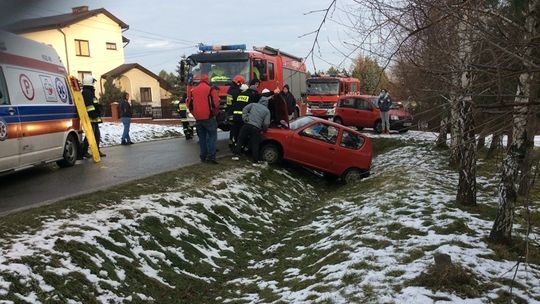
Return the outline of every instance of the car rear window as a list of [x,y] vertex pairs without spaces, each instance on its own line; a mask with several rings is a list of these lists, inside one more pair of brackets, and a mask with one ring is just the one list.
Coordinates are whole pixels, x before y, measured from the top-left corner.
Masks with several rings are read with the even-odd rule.
[[340,145],[345,148],[350,149],[357,150],[361,148],[364,142],[364,138],[363,137],[359,135],[346,130],[344,130],[343,133],[342,140]]

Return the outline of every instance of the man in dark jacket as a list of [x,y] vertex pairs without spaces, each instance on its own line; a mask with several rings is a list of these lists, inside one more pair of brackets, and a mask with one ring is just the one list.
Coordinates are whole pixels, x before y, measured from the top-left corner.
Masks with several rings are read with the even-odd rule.
[[[225,109],[227,122],[228,122],[230,126],[229,141],[229,147],[234,150],[234,144],[238,134],[239,130],[240,129],[233,125],[235,124],[233,117],[233,104],[236,100],[238,96],[242,93],[241,87],[245,81],[244,77],[240,75],[236,75],[233,79],[233,81],[229,87],[227,94],[226,105]],[[236,137],[233,135],[236,134]]]
[[235,157],[232,158],[238,161],[238,157],[241,153],[243,147],[247,142],[249,140],[252,153],[253,161],[258,163],[259,157],[259,147],[262,137],[261,133],[268,129],[270,122],[270,112],[267,107],[268,105],[268,99],[264,98],[258,103],[251,103],[244,107],[242,116],[245,123],[244,124],[241,129],[237,144],[234,151]]
[[[101,116],[102,111],[101,106],[99,102],[95,96],[95,91],[94,84],[97,80],[91,76],[84,76],[82,83],[83,85],[82,94],[86,108],[92,127],[95,138],[95,140],[99,150],[99,147],[101,139],[99,126],[102,122]],[[91,156],[88,152],[89,147],[88,140],[85,134],[85,138],[83,142],[82,153],[83,157],[90,158]],[[100,151],[99,151],[100,157],[105,157],[106,155]]]
[[120,110],[120,117],[124,127],[124,130],[121,139],[121,144],[124,145],[130,145],[134,143],[131,141],[129,133],[132,115],[131,103],[130,102],[129,95],[127,92],[123,92],[122,97],[119,108]]
[[199,84],[191,90],[191,99],[188,99],[187,104],[196,121],[197,132],[199,137],[200,153],[200,158],[201,162],[206,162],[214,164],[217,164],[216,157],[217,127],[217,122],[216,117],[219,111],[220,100],[216,89],[212,88],[209,83],[208,76],[203,73]]
[[387,134],[389,134],[390,127],[389,120],[389,111],[392,104],[390,96],[387,90],[383,89],[380,94],[379,97],[377,104],[379,108],[380,112],[382,128],[382,133]]
[[281,93],[283,98],[285,101],[287,105],[287,111],[289,116],[289,120],[292,120],[293,117],[296,109],[296,100],[294,96],[290,91],[290,88],[288,84],[285,84]]
[[241,88],[241,92],[233,102],[232,107],[232,119],[231,134],[233,143],[236,147],[236,145],[240,131],[244,123],[242,116],[242,111],[244,107],[251,103],[256,103],[260,100],[260,95],[257,90],[259,82],[256,78],[250,81],[250,86],[243,85],[239,88]]
[[271,126],[276,127],[289,128],[289,123],[288,108],[286,102],[281,94],[275,94],[269,101],[268,108],[271,114]]

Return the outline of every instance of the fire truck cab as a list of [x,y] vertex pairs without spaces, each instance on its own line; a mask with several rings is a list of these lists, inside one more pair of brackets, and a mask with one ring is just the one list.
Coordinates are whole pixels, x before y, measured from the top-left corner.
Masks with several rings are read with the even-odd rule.
[[220,104],[220,113],[217,117],[219,128],[225,131],[230,129],[225,116],[226,95],[235,75],[242,75],[248,82],[253,79],[260,79],[259,92],[265,89],[274,90],[288,84],[291,92],[297,100],[297,104],[301,102],[301,97],[306,91],[306,80],[307,76],[306,69],[303,59],[271,47],[253,47],[253,51],[246,51],[246,44],[234,45],[213,46],[199,45],[199,53],[191,55],[181,61],[180,70],[181,76],[187,82],[188,99],[191,90],[198,82],[202,74],[208,75],[211,85],[219,88]]
[[336,76],[332,75],[330,76],[313,76],[307,79],[307,94],[306,98],[307,104],[305,114],[315,116],[326,118],[334,117],[335,112],[335,107],[337,102],[341,96],[350,95],[360,95],[360,80],[352,77]]

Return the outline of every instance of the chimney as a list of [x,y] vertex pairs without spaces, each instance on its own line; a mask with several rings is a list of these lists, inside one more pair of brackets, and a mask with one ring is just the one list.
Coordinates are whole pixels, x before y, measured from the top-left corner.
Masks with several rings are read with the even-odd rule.
[[78,14],[83,13],[88,11],[88,6],[79,6],[77,7],[73,7],[72,9],[72,13],[74,14]]

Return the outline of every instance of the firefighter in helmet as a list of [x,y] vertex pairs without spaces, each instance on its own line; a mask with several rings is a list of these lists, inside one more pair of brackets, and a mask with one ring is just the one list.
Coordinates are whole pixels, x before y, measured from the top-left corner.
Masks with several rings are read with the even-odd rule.
[[[88,75],[83,78],[82,83],[83,87],[82,92],[83,99],[86,107],[93,131],[96,143],[98,147],[99,153],[101,157],[107,156],[99,150],[99,146],[101,139],[100,131],[99,126],[102,122],[102,108],[98,100],[95,95],[95,89],[94,85],[96,81],[96,79],[89,75]],[[88,140],[85,133],[85,138],[83,142],[82,153],[83,157],[87,158],[91,157],[88,151],[89,147]]]
[[187,95],[188,94],[184,93],[178,104],[178,112],[180,116],[182,123],[183,130],[185,137],[186,140],[189,140],[193,138],[193,129],[190,124],[188,120],[188,110],[186,102],[187,100]]
[[234,134],[232,125],[234,124],[233,115],[233,103],[241,92],[240,86],[245,83],[245,78],[241,75],[236,75],[228,89],[226,103],[225,107],[226,119],[227,123],[231,126],[231,131],[229,135],[229,147],[232,149],[234,146],[234,138],[233,134]]

